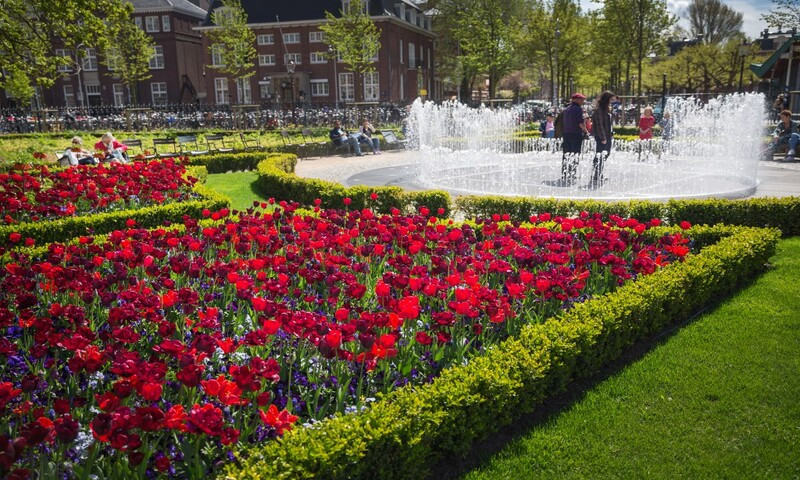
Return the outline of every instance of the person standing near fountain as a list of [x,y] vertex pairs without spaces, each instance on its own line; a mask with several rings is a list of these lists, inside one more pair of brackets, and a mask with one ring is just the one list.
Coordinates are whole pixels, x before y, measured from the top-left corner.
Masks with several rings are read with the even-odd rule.
[[584,122],[583,111],[582,105],[585,103],[586,96],[581,93],[576,93],[572,95],[570,104],[562,113],[562,130],[563,134],[562,149],[563,153],[562,160],[562,182],[566,185],[572,185],[576,180],[579,157],[582,147],[583,138],[589,135]]
[[614,93],[609,91],[604,91],[598,99],[596,107],[592,115],[593,130],[592,131],[596,144],[596,152],[593,162],[593,172],[590,186],[595,188],[602,185],[604,165],[611,151],[613,140],[611,102],[616,97]]

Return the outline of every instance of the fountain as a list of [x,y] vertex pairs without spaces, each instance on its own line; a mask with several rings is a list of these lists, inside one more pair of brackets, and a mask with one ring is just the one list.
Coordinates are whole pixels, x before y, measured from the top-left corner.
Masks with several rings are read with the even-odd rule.
[[606,162],[602,186],[590,182],[594,152],[594,139],[584,141],[583,151],[578,159],[577,181],[569,185],[561,181],[562,152],[559,139],[524,138],[514,110],[493,110],[483,107],[476,109],[454,102],[439,104],[417,100],[411,110],[408,127],[411,148],[417,153],[417,171],[414,179],[404,182],[410,187],[435,188],[447,190],[455,194],[477,194],[566,198],[590,198],[606,200],[722,197],[733,198],[751,195],[757,186],[757,165],[763,137],[764,95],[747,93],[721,96],[704,103],[694,98],[669,98],[666,108],[673,120],[671,140],[631,141],[615,140],[612,153]]

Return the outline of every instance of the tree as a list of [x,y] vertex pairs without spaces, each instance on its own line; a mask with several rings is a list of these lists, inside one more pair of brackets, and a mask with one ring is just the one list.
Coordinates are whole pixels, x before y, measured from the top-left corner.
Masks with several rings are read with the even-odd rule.
[[59,74],[58,67],[71,64],[73,60],[67,56],[56,55],[56,48],[72,51],[82,48],[93,48],[104,52],[115,40],[115,31],[107,25],[115,24],[116,20],[127,13],[122,0],[62,0],[55,2],[48,0],[4,0],[0,9],[0,72],[7,72],[0,76],[0,88],[13,90],[23,97],[16,98],[21,102],[28,100],[33,93],[33,88],[21,88],[23,84],[50,88]]
[[257,54],[255,47],[255,34],[247,25],[247,14],[241,5],[240,0],[222,0],[222,7],[217,8],[212,14],[212,21],[216,27],[208,32],[211,41],[210,50],[212,58],[216,57],[219,61],[211,67],[234,78],[239,86],[246,79],[255,74],[255,61]]
[[349,8],[343,9],[338,18],[330,12],[326,12],[327,23],[320,27],[324,34],[328,43],[351,71],[360,76],[374,71],[375,60],[380,49],[380,32],[367,13],[361,11],[361,2],[348,2]]
[[149,61],[155,53],[153,39],[133,23],[130,15],[133,11],[132,5],[126,4],[127,15],[117,23],[115,45],[106,52],[105,62],[111,71],[110,75],[119,77],[128,90],[130,103],[137,103],[136,88],[138,83],[151,77]]
[[690,32],[695,37],[702,36],[704,42],[715,44],[723,42],[741,33],[743,22],[743,15],[724,4],[719,0],[693,0],[689,6],[686,15],[690,23]]
[[763,15],[760,18],[767,23],[770,27],[777,28],[785,27],[790,28],[800,27],[800,0],[773,0],[773,8],[769,14]]

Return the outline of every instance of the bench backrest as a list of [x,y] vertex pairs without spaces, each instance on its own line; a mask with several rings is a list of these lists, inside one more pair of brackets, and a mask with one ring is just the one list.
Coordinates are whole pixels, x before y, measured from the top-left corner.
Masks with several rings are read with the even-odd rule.
[[170,146],[174,150],[176,145],[174,139],[170,139],[164,138],[158,139],[158,138],[153,140],[154,148],[157,152],[159,144],[160,145],[166,145]]
[[123,144],[129,147],[137,147],[142,148],[142,141],[140,140],[131,139],[127,139],[120,142]]
[[205,137],[207,141],[223,141],[224,143],[225,135],[221,134],[214,134],[212,135],[206,135]]
[[394,132],[390,130],[382,130],[380,132],[388,144],[393,144],[398,142],[398,140]]
[[189,136],[178,136],[176,139],[178,145],[193,144],[197,145],[197,137],[193,135]]
[[257,137],[248,139],[243,132],[240,132],[239,135],[243,145],[247,148],[254,147],[260,147],[260,143],[258,138]]

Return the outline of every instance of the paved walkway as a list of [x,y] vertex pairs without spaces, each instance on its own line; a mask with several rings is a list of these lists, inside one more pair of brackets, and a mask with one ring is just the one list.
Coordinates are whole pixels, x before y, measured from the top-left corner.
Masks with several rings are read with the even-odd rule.
[[[399,185],[409,189],[419,189],[412,178],[416,171],[414,166],[415,158],[413,153],[402,150],[384,152],[380,155],[366,154],[362,157],[348,156],[311,157],[298,162],[296,172],[300,177],[325,179],[338,182],[348,186],[357,185],[382,186],[391,185]],[[760,182],[752,197],[783,196],[800,196],[800,162],[786,163],[777,161],[761,161],[758,176]]]

